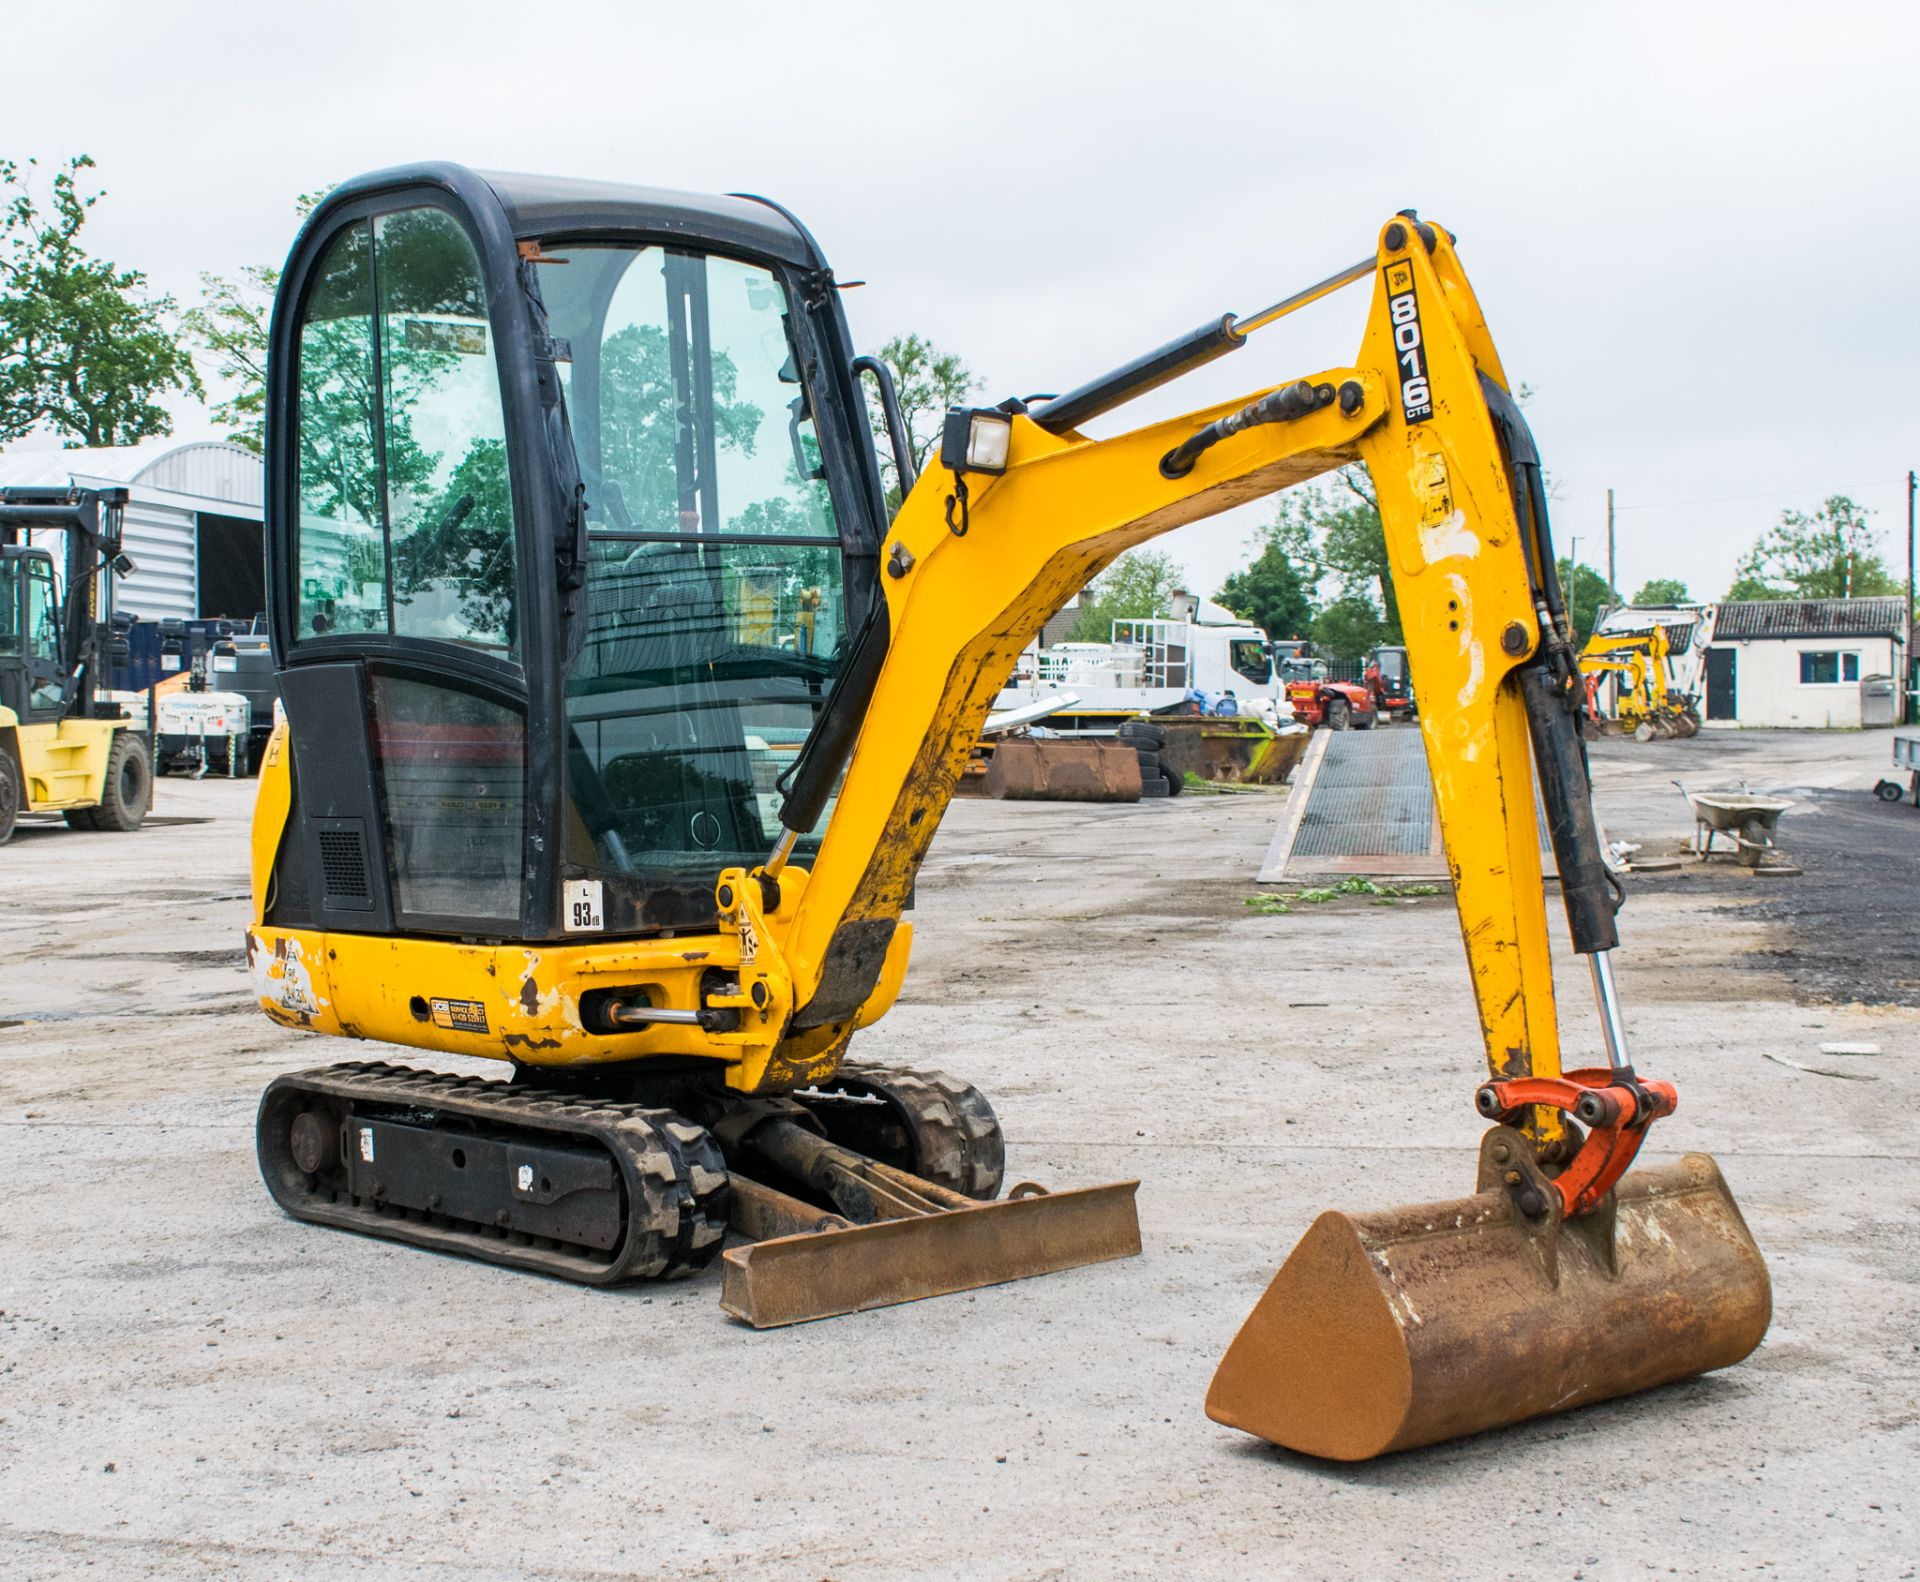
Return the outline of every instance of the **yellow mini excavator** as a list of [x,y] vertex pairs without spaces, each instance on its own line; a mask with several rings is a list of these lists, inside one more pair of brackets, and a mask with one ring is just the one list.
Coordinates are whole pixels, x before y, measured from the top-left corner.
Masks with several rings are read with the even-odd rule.
[[[420,165],[350,181],[314,210],[288,261],[273,314],[267,463],[270,624],[287,721],[267,748],[254,829],[249,954],[264,1011],[284,1026],[511,1063],[507,1082],[359,1061],[278,1078],[258,1109],[259,1162],[272,1195],[293,1217],[590,1283],[690,1273],[723,1256],[722,1306],[766,1327],[1137,1253],[1133,1182],[1002,1196],[1003,1141],[988,1100],[956,1078],[848,1060],[849,1040],[890,1008],[907,969],[913,881],[1001,681],[1048,615],[1123,551],[1169,529],[1359,460],[1376,480],[1488,1059],[1478,1190],[1459,1202],[1316,1221],[1231,1345],[1206,1404],[1214,1418],[1312,1454],[1353,1460],[1731,1365],[1757,1345],[1770,1313],[1766,1270],[1711,1159],[1626,1170],[1674,1090],[1631,1065],[1609,965],[1617,898],[1600,857],[1578,727],[1585,707],[1548,531],[1538,459],[1448,232],[1400,213],[1355,265],[1250,317],[1224,316],[1067,394],[951,411],[936,461],[917,481],[886,369],[852,351],[832,272],[807,229],[777,204]],[[1082,426],[1345,284],[1366,281],[1373,306],[1354,364],[1104,440]],[[1575,949],[1590,958],[1606,1065],[1562,1072],[1534,810],[1536,765]],[[890,518],[866,412],[874,390],[908,494]]]
[[[1636,633],[1595,633],[1580,653],[1579,664],[1588,692],[1589,734],[1603,734],[1609,725],[1641,742],[1674,737],[1691,738],[1701,729],[1695,696],[1671,687],[1671,644],[1666,629],[1656,624],[1649,631]],[[1599,702],[1608,677],[1615,678],[1616,697],[1613,716],[1607,717]]]

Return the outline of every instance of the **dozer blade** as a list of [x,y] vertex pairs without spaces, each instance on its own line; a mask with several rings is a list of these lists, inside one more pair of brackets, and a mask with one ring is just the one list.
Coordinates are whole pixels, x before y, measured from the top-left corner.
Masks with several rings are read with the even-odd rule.
[[1325,1212],[1311,1226],[1237,1335],[1216,1372],[1205,1407],[1210,1418],[1296,1451],[1339,1461],[1363,1460],[1631,1393],[1734,1364],[1758,1346],[1771,1318],[1770,1284],[1764,1263],[1713,1159],[1692,1153],[1677,1163],[1630,1172],[1615,1189],[1612,1208],[1535,1229],[1499,1187],[1463,1199],[1362,1215]]
[[992,1285],[1139,1254],[1141,1242],[1134,1197],[1138,1182],[1128,1181],[1086,1188],[1012,1197],[999,1201],[772,1239],[725,1250],[722,1308],[756,1328],[771,1328]]

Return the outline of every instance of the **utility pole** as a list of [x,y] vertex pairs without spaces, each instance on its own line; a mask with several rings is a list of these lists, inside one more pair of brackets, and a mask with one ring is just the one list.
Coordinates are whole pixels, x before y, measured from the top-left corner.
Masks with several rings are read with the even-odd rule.
[[1610,589],[1617,589],[1615,558],[1615,523],[1614,490],[1610,486],[1607,491],[1607,581]]
[[1576,594],[1579,563],[1577,555],[1578,534],[1569,536],[1568,549],[1568,573],[1563,593],[1565,601],[1568,630],[1577,649],[1583,641],[1579,636],[1576,613]]
[[1916,472],[1911,469],[1908,474],[1908,523],[1907,642],[1905,657],[1909,683],[1909,698],[1906,712],[1910,720],[1915,717],[1915,701],[1912,695],[1911,683],[1915,669],[1914,641],[1915,631],[1914,609],[1915,597],[1915,527]]

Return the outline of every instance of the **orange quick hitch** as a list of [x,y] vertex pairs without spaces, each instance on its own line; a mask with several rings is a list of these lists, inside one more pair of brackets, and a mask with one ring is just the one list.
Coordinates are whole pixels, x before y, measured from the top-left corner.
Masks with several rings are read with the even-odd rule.
[[1669,1082],[1639,1079],[1630,1068],[1573,1070],[1557,1078],[1532,1077],[1487,1082],[1476,1092],[1476,1108],[1487,1118],[1506,1122],[1527,1106],[1543,1106],[1560,1111],[1589,1127],[1587,1136],[1566,1168],[1552,1181],[1566,1218],[1584,1214],[1597,1207],[1632,1163],[1653,1121],[1675,1113],[1678,1093]]

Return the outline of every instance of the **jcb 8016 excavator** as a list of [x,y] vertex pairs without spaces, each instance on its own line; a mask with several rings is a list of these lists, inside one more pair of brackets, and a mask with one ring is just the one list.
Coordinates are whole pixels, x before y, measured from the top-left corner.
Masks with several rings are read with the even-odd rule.
[[[1123,551],[1171,528],[1359,460],[1376,480],[1491,1071],[1473,1097],[1486,1120],[1477,1193],[1454,1204],[1317,1220],[1231,1346],[1206,1404],[1216,1419],[1322,1457],[1364,1458],[1732,1364],[1757,1345],[1769,1317],[1766,1269],[1710,1159],[1623,1172],[1675,1093],[1631,1065],[1609,966],[1616,899],[1599,856],[1578,729],[1583,706],[1532,445],[1449,234],[1406,213],[1387,220],[1366,258],[1255,315],[1222,317],[1067,394],[950,412],[938,457],[889,520],[862,397],[871,378],[904,479],[914,473],[886,370],[852,351],[834,279],[813,237],[779,205],[431,166],[358,178],[316,208],[290,255],[273,316],[267,470],[271,622],[288,723],[268,747],[255,822],[250,953],[265,1011],[284,1025],[512,1063],[507,1083],[356,1062],[279,1078],[261,1100],[257,1145],[269,1190],[293,1216],[588,1282],[691,1272],[725,1251],[722,1305],[759,1326],[790,1322],[1137,1252],[1132,1183],[998,1197],[1003,1141],[989,1102],[963,1081],[848,1062],[849,1040],[889,1009],[907,968],[913,881],[998,687],[1046,617]],[[1354,364],[1101,441],[1082,426],[1346,283],[1366,280],[1373,308]],[[1607,1065],[1562,1072],[1528,759],[1537,761],[1575,948],[1591,959]]]

